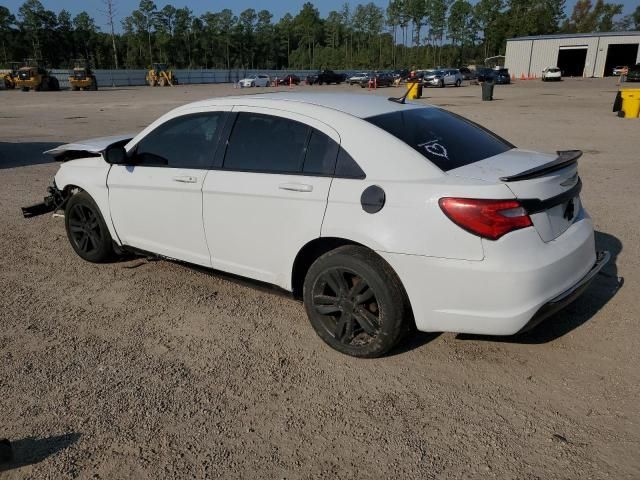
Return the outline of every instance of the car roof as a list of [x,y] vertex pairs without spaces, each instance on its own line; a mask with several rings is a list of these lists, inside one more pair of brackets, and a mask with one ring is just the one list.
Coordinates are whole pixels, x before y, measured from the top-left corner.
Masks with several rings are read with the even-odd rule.
[[[356,117],[363,118],[410,109],[423,108],[427,105],[411,103],[401,104],[390,101],[386,96],[346,93],[312,93],[279,92],[273,93],[220,97],[213,98],[185,105],[183,109],[221,105],[241,105],[261,107],[293,107],[297,104],[317,107],[321,109],[329,109],[345,113]],[[290,105],[283,105],[284,101]]]

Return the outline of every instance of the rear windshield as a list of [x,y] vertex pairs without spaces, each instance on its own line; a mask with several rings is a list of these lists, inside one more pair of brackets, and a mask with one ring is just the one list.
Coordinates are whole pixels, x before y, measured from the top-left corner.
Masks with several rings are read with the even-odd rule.
[[413,148],[442,170],[447,171],[479,161],[505,152],[513,148],[513,145],[478,125],[455,114],[433,107],[429,107],[395,112],[367,118],[366,120],[398,138]]

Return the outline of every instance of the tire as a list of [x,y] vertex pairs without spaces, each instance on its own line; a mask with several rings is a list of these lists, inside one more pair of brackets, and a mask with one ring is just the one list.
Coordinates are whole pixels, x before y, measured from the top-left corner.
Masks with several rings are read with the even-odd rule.
[[390,266],[379,256],[366,248],[358,246],[343,246],[324,254],[313,263],[306,275],[303,290],[303,299],[307,314],[314,329],[323,341],[336,350],[347,355],[364,358],[375,358],[383,355],[397,345],[406,330],[405,320],[409,313],[405,293],[397,276]]
[[80,88],[76,86],[72,86],[71,89],[73,91],[79,91],[80,89]]
[[29,87],[21,87],[21,91],[23,92],[27,92],[29,91]]
[[65,210],[65,226],[68,238],[74,251],[84,260],[93,263],[104,263],[109,261],[114,257],[113,242],[107,227],[96,203],[88,193],[83,191],[73,195],[67,203]]
[[98,90],[98,86],[96,77],[94,76],[92,76],[92,82],[90,88],[91,91],[96,91]]
[[164,87],[167,86],[167,79],[166,81],[165,77],[160,77],[159,81],[158,79],[158,84],[160,87]]
[[456,79],[455,86],[456,87],[460,87],[462,82],[461,81],[459,78],[457,81]]
[[55,77],[49,77],[49,84],[48,86],[50,91],[59,91],[60,87],[59,86],[59,82],[57,78]]
[[445,85],[444,80],[441,80],[439,83],[439,88],[445,88]]

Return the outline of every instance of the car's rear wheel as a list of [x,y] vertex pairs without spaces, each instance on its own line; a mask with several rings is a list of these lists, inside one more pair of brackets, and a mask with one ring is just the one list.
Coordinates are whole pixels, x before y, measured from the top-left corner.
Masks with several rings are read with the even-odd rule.
[[114,255],[112,238],[96,203],[87,192],[78,192],[70,198],[65,209],[65,225],[68,238],[74,251],[84,260],[95,263],[103,263],[112,259]]
[[331,251],[317,259],[310,268],[305,278],[303,293],[305,307],[312,326],[320,337],[333,348],[343,353],[356,357],[374,358],[383,355],[396,345],[406,330],[403,325],[408,311],[404,293],[398,277],[388,264],[375,253],[363,247],[355,246],[344,246]]

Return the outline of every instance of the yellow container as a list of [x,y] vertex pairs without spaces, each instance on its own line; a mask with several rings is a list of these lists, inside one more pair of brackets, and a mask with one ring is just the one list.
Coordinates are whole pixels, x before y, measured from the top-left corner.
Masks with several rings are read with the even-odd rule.
[[621,93],[622,103],[621,111],[624,112],[624,118],[638,118],[640,114],[640,89],[623,89],[619,92]]
[[417,81],[413,81],[409,80],[406,84],[407,85],[407,89],[409,92],[407,96],[407,99],[411,100],[420,98],[419,93],[419,82]]

